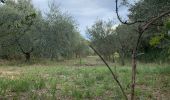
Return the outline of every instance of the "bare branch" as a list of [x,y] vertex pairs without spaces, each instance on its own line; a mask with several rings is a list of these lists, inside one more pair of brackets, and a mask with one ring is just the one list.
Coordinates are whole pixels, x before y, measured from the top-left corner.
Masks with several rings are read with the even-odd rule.
[[116,14],[119,21],[123,24],[130,25],[138,23],[140,23],[145,22],[141,20],[137,20],[133,22],[123,21],[120,16],[119,14],[118,5],[118,0],[115,0],[116,6]]
[[89,45],[90,48],[94,50],[94,51],[101,59],[107,67],[111,73],[115,81],[116,81],[120,88],[126,100],[128,100],[127,95],[126,95],[122,86],[116,76],[113,72],[110,66],[109,65],[100,54],[92,45]]

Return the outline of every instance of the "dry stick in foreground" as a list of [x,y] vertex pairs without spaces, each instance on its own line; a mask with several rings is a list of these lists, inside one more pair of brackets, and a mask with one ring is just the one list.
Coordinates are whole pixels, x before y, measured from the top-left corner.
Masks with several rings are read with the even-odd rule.
[[107,62],[105,60],[95,48],[91,45],[88,46],[92,49],[93,49],[93,51],[97,54],[107,67],[111,73],[114,79],[117,83],[121,90],[126,100],[128,100],[128,98],[124,91],[123,87],[122,86],[116,76],[113,72],[111,68]]

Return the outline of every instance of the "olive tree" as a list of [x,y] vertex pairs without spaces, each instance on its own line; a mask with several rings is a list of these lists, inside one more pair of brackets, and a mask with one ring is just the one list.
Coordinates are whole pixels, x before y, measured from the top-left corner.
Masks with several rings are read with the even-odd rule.
[[113,25],[112,21],[106,22],[101,20],[97,20],[93,26],[92,24],[92,27],[87,29],[87,32],[86,32],[88,36],[91,41],[91,44],[103,55],[105,59],[110,60],[111,60],[111,57],[115,51],[115,48],[113,43],[116,43],[112,40],[114,39],[114,35],[112,34],[116,34],[115,33],[113,29]]

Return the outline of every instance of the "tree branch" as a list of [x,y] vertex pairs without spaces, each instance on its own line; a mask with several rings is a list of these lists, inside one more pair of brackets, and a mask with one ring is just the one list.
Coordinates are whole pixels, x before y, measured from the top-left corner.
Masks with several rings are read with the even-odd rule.
[[151,21],[145,22],[147,23],[143,25],[142,30],[144,31],[151,25],[156,21],[161,18],[169,14],[170,14],[170,10],[167,11],[162,13],[158,16],[155,17],[150,20]]
[[170,14],[170,10],[165,12],[164,12],[160,14],[160,15],[155,17],[151,19],[149,20],[151,21],[145,22],[147,23],[142,26],[140,25],[138,26],[139,36],[137,40],[136,49],[136,52],[140,43],[140,41],[144,32],[148,29],[148,27],[154,24],[154,22],[163,17],[169,14]]
[[118,5],[118,0],[115,0],[116,6],[116,14],[119,21],[123,24],[130,25],[138,23],[140,23],[145,22],[141,20],[137,20],[133,22],[123,21],[120,16],[119,14]]
[[128,98],[124,91],[123,87],[122,86],[116,76],[113,72],[111,68],[108,64],[100,54],[92,45],[89,45],[90,48],[94,50],[94,51],[101,59],[107,67],[111,73],[114,79],[117,83],[121,90],[126,100],[128,100]]

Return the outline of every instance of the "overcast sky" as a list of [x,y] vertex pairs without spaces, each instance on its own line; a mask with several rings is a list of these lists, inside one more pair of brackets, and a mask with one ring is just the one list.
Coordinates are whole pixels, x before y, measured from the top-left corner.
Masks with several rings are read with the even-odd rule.
[[[118,21],[115,12],[115,5],[114,0],[54,0],[58,6],[59,4],[61,9],[61,10],[69,12],[74,18],[77,22],[78,26],[79,24],[79,29],[82,35],[85,36],[85,33],[86,27],[90,27],[96,20],[97,19],[102,19],[107,21],[109,19],[113,20],[115,24],[118,24]],[[48,2],[51,0],[32,0],[35,7],[43,12],[47,12],[48,10]],[[120,14],[123,16],[127,15],[127,13],[128,13],[126,9],[120,9]]]

